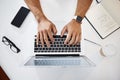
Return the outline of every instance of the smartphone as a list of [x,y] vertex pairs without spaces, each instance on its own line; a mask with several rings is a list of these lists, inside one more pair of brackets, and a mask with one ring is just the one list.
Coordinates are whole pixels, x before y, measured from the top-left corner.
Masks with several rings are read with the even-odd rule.
[[22,6],[19,10],[14,18],[11,23],[13,25],[19,28],[20,28],[20,27],[24,21],[30,11],[30,10]]

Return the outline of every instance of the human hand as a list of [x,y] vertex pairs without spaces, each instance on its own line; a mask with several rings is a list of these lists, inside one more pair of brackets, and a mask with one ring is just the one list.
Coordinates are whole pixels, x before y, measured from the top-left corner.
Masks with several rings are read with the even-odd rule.
[[55,26],[52,22],[47,19],[42,19],[38,24],[38,28],[37,41],[37,45],[39,41],[39,38],[43,48],[44,46],[44,41],[47,45],[47,47],[50,47],[50,43],[48,39],[49,37],[52,42],[54,41],[53,34],[55,35],[57,32],[57,30]]
[[64,34],[65,33],[67,32],[68,33],[67,36],[66,41],[65,39],[64,44],[72,45],[76,45],[76,44],[80,43],[81,37],[81,24],[77,22],[76,23],[76,19],[75,21],[74,19],[70,21],[63,29],[61,33],[61,38]]

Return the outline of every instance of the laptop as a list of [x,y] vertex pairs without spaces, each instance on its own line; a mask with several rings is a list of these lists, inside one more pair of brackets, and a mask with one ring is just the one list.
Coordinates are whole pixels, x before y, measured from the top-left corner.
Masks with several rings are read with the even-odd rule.
[[[40,44],[36,45],[36,36],[35,34],[34,41],[34,55],[30,57],[31,58],[26,61],[24,65],[27,66],[95,66],[95,64],[88,58],[84,55],[81,55],[81,46],[80,44],[76,45],[71,45],[69,46],[64,44],[64,40],[66,39],[66,35],[65,35],[62,37],[59,36],[61,35],[55,35],[53,36],[55,40],[54,43],[50,42],[51,45],[50,44],[50,48],[47,48],[47,46],[45,43],[44,49],[42,46],[40,40],[39,43]],[[50,39],[48,40],[50,41]]]

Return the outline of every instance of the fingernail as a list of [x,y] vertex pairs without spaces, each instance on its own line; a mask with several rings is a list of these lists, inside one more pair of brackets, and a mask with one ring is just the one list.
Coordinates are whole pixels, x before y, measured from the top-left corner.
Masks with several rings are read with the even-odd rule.
[[38,45],[38,42],[35,44]]
[[51,43],[54,44],[54,41]]
[[65,45],[68,45],[66,44],[68,43],[64,42]]
[[70,44],[68,43],[68,45],[72,45]]
[[53,38],[53,43],[55,41]]
[[42,48],[44,48],[44,44],[42,44]]
[[50,48],[50,45],[46,46],[49,48]]

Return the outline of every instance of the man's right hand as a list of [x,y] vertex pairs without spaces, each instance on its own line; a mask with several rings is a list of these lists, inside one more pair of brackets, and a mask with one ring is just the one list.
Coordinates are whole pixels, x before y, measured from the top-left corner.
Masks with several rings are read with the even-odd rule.
[[44,41],[47,45],[47,47],[50,47],[50,43],[48,39],[49,37],[51,41],[54,42],[53,33],[55,35],[57,32],[57,30],[55,26],[52,22],[47,19],[42,19],[38,24],[38,28],[37,41],[37,45],[39,41],[39,38],[43,48],[44,46]]

